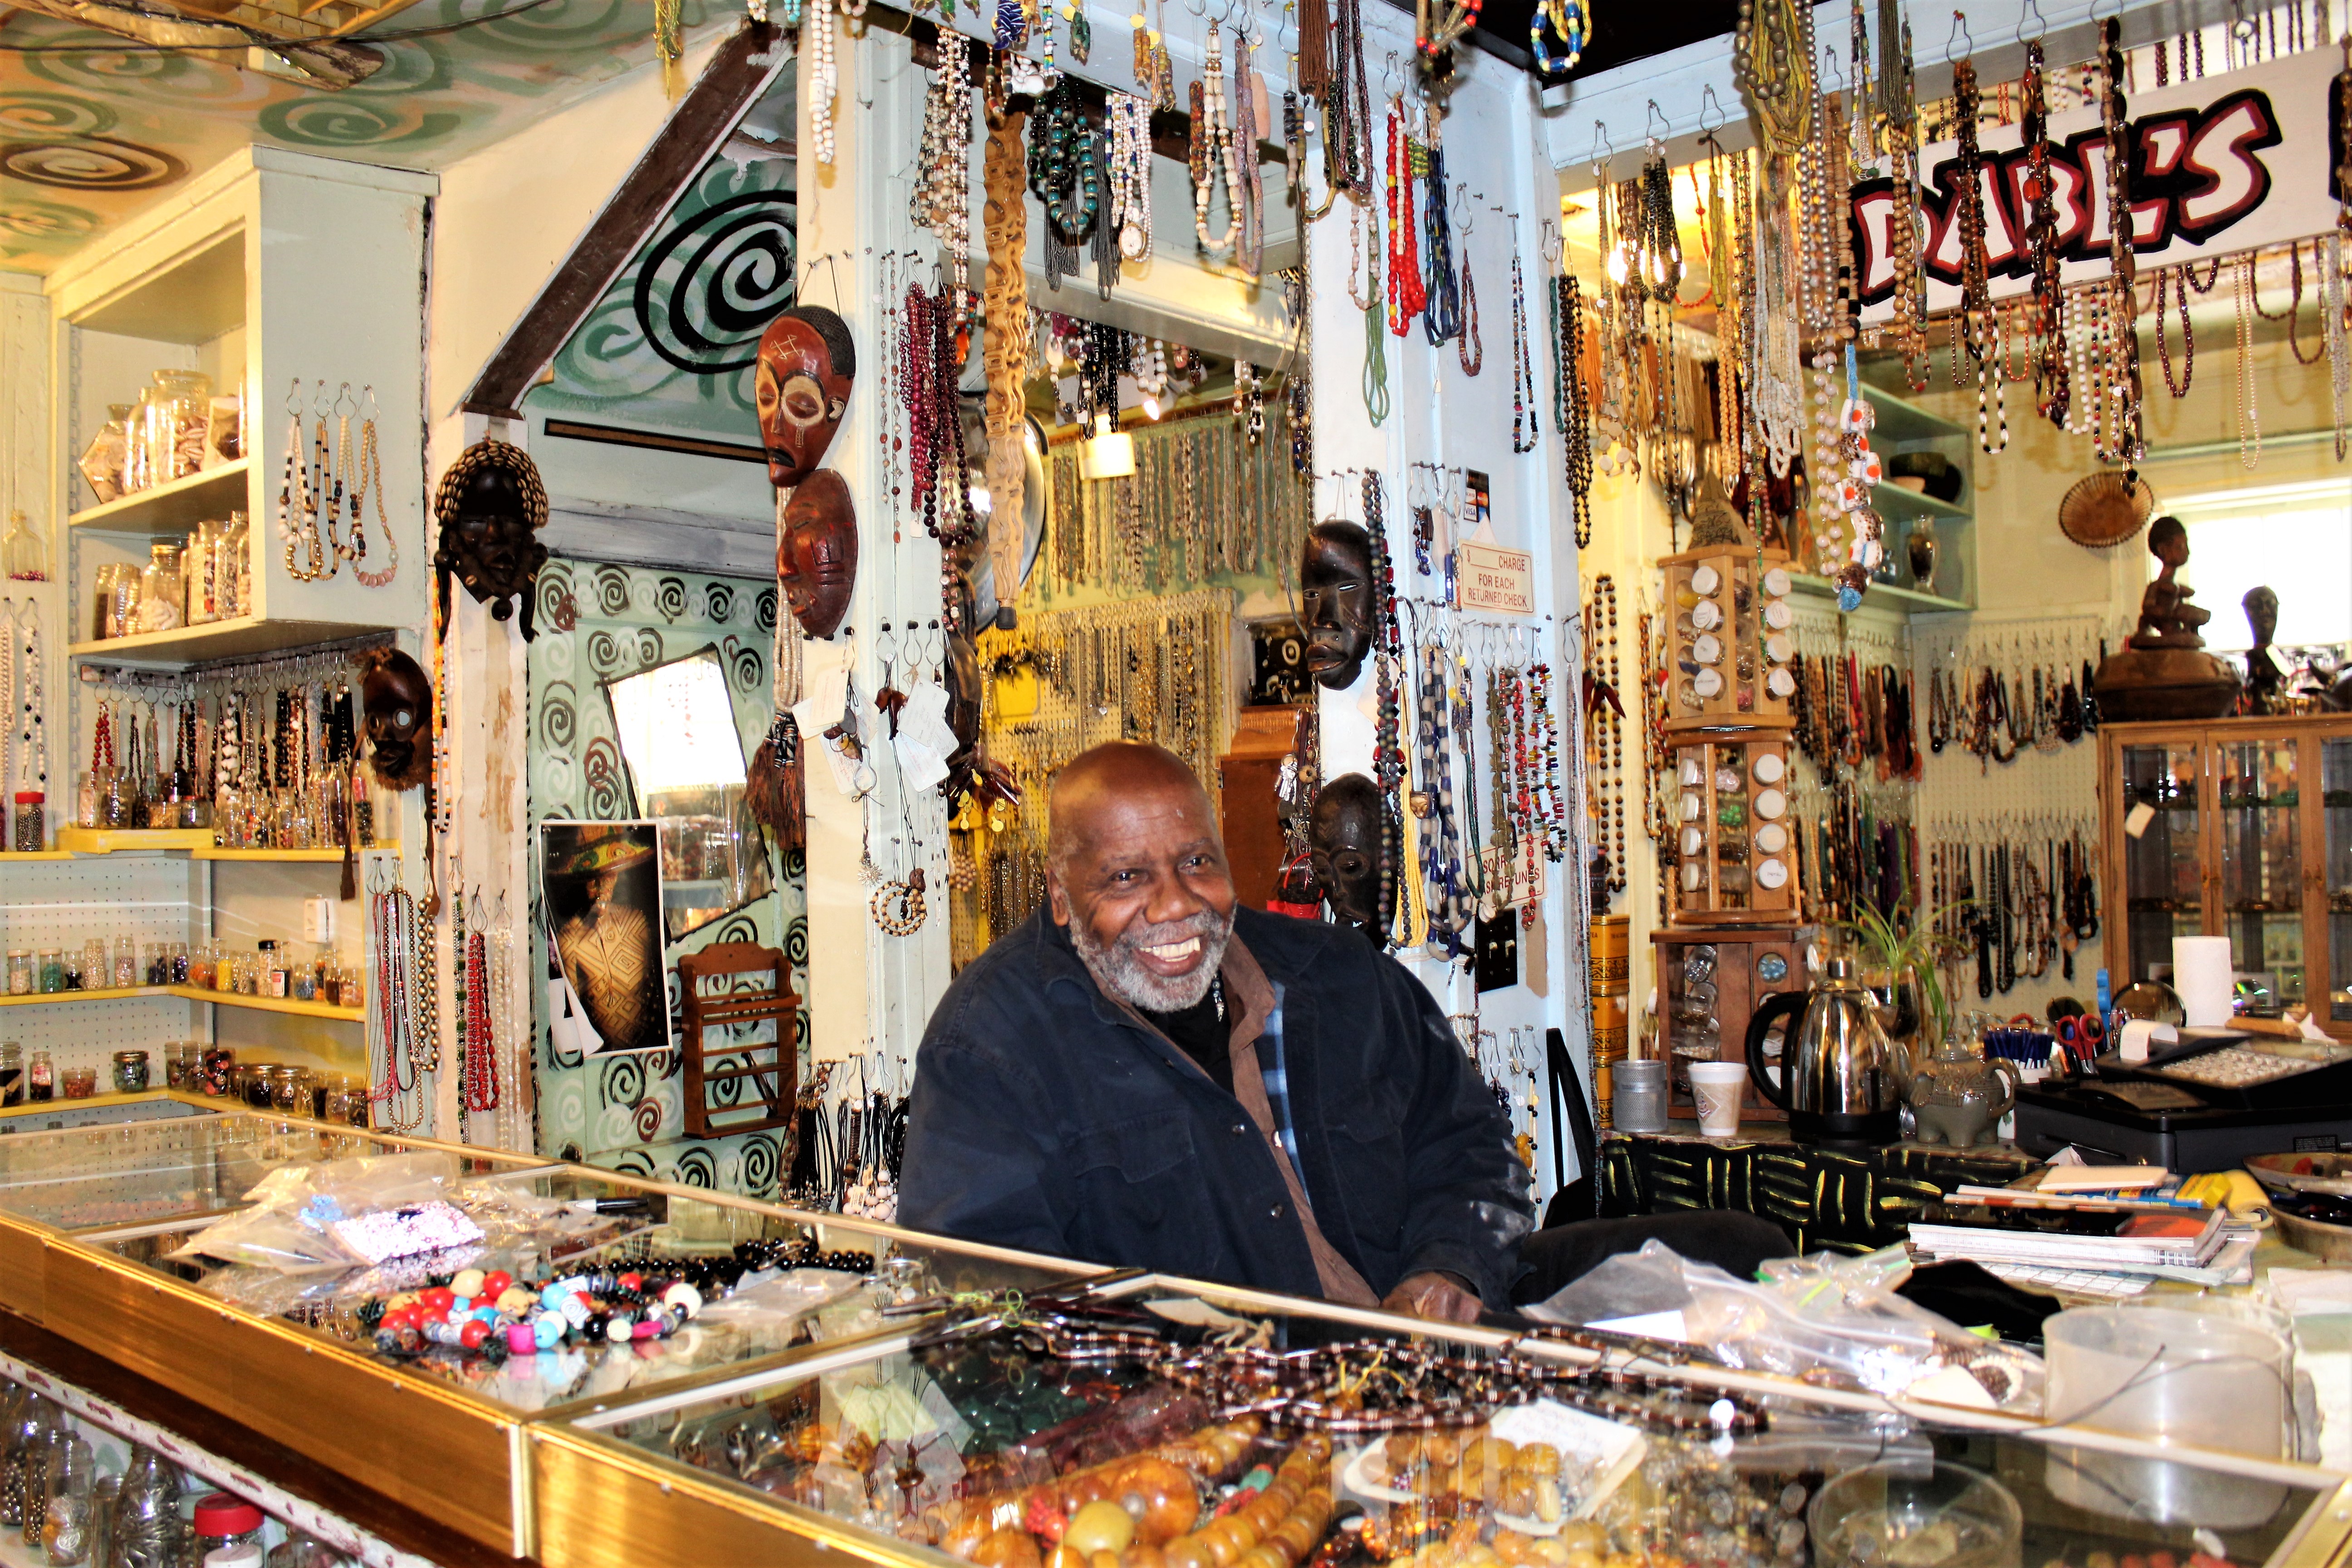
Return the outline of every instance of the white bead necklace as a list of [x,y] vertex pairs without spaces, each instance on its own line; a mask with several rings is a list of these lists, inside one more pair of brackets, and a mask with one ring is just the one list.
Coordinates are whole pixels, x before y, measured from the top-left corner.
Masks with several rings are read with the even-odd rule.
[[835,145],[834,113],[838,89],[838,77],[831,0],[809,0],[803,34],[811,50],[812,132],[818,163],[829,165],[834,163]]
[[[1230,121],[1218,24],[1209,24],[1201,80],[1203,90],[1203,134],[1205,138],[1202,180],[1195,189],[1196,232],[1202,247],[1214,255],[1231,252],[1238,237],[1242,206],[1242,184]],[[1228,205],[1227,223],[1222,237],[1211,237],[1208,224],[1213,189],[1221,172],[1225,179]]]

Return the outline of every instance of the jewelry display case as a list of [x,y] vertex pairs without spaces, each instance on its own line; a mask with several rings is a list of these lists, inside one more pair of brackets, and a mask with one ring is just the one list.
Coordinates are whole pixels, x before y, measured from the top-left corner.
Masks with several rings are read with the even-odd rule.
[[2241,1003],[2250,1011],[2275,1015],[2284,1006],[2307,1005],[2319,1026],[2338,1040],[2352,1040],[2352,715],[2101,725],[2102,894],[2107,961],[2117,990],[2138,980],[2168,979],[2175,936],[2228,936]]
[[[1883,1521],[1896,1483],[1948,1483],[1971,1502],[1937,1514],[1958,1537],[1990,1530],[1988,1563],[2093,1565],[2107,1558],[2320,1568],[2352,1542],[2352,1491],[2336,1473],[2283,1461],[2163,1447],[2074,1426],[2045,1426],[2007,1376],[2030,1375],[2018,1352],[1973,1342],[1946,1370],[1984,1392],[1960,1405],[1878,1391],[1824,1363],[1801,1380],[1603,1332],[1459,1327],[1132,1272],[1109,1272],[519,1155],[458,1150],[234,1110],[162,1122],[86,1126],[0,1139],[0,1352],[62,1340],[493,1550],[555,1568],[640,1568],[848,1557],[893,1568],[1323,1568],[1360,1541],[1375,1562],[1424,1562],[1437,1531],[1516,1568],[1742,1562],[1830,1562],[1856,1521]],[[782,1247],[808,1264],[711,1301],[673,1333],[497,1358],[449,1344],[383,1352],[362,1331],[368,1314],[217,1264],[172,1258],[187,1233],[241,1202],[254,1175],[363,1153],[445,1153],[480,1182],[578,1215],[577,1247],[541,1259],[550,1270],[659,1272]],[[93,1230],[56,1226],[110,1201],[152,1202],[146,1223]],[[782,1309],[759,1292],[823,1279],[822,1305]],[[1360,1507],[1366,1520],[1324,1545],[1325,1531]]]
[[1795,653],[1794,608],[1788,600],[1795,582],[1785,553],[1737,540],[1660,557],[1668,608],[1668,660],[1665,729],[1676,734],[1726,728],[1787,730],[1792,722],[1789,707],[1796,689],[1789,665]]
[[[1276,1565],[1334,1563],[1584,1564],[1905,1563],[2092,1565],[2105,1561],[2320,1563],[2345,1536],[2335,1472],[2144,1446],[1989,1411],[1938,1407],[1679,1359],[1661,1345],[1637,1371],[1633,1342],[1590,1333],[1549,1341],[1420,1322],[1406,1341],[1382,1315],[1148,1276],[841,1348],[796,1364],[530,1428],[544,1560],[613,1568],[762,1560],[802,1542],[884,1564]],[[1970,1494],[1980,1507],[1895,1507],[1895,1494],[1930,1482]],[[1859,1528],[1897,1537],[1926,1529],[1891,1556],[1846,1545]],[[1360,1509],[1363,1520],[1318,1552],[1327,1525]]]
[[[1806,988],[1805,946],[1798,927],[1724,927],[1653,931],[1660,1027],[1669,1066],[1669,1103],[1683,1114],[1695,1116],[1688,1070],[1692,1061],[1744,1062],[1748,1021],[1757,1007],[1775,993]],[[1748,1086],[1741,1115],[1745,1121],[1786,1121],[1786,1115]],[[1767,1057],[1777,1062],[1778,1034],[1767,1036]]]
[[1739,736],[1679,743],[1673,748],[1675,784],[1675,869],[1667,879],[1672,922],[1676,925],[1780,924],[1796,918],[1801,908],[1800,868],[1787,734],[1751,731]]
[[[936,1292],[1031,1289],[1083,1270],[1071,1265],[538,1159],[235,1110],[212,1115],[0,1137],[0,1343],[10,1313],[155,1383],[505,1554],[530,1555],[531,1520],[518,1461],[521,1425],[548,1412],[586,1409],[625,1390],[635,1397],[742,1367],[785,1363],[816,1340],[873,1332],[875,1301],[910,1275]],[[743,1243],[894,1259],[841,1309],[766,1329],[693,1321],[663,1337],[589,1342],[581,1335],[548,1352],[495,1358],[437,1343],[410,1353],[379,1352],[362,1313],[303,1289],[304,1277],[171,1256],[200,1227],[243,1207],[256,1181],[289,1166],[399,1152],[448,1154],[462,1179],[497,1184],[517,1209],[577,1215],[560,1247],[543,1244],[502,1264],[518,1279],[560,1278],[622,1268],[645,1271],[728,1258]],[[383,1291],[415,1287],[396,1263],[383,1269]]]

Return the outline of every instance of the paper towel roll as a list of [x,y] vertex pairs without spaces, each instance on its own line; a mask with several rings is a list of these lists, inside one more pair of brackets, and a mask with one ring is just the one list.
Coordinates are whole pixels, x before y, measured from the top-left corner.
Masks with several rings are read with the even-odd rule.
[[2231,1020],[2233,977],[2230,939],[2225,937],[2176,937],[2173,947],[2174,989],[2181,999],[2186,1024],[2193,1028],[2224,1026]]

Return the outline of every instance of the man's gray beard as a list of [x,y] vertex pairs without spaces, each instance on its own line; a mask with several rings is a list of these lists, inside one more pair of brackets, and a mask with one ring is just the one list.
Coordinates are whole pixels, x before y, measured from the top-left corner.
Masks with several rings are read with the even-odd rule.
[[[1072,941],[1088,971],[1106,993],[1139,1009],[1157,1013],[1179,1012],[1198,1005],[1206,995],[1219,970],[1233,931],[1233,917],[1207,909],[1185,920],[1129,929],[1109,945],[1101,943],[1082,916],[1075,916],[1068,924]],[[1162,977],[1147,967],[1135,949],[1177,942],[1195,935],[1202,941],[1204,962],[1183,976]]]

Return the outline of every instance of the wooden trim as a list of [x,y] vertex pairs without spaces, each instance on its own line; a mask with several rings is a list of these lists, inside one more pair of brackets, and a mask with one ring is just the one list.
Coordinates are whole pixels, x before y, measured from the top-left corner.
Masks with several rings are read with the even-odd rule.
[[743,110],[767,87],[786,61],[772,25],[747,22],[727,40],[583,236],[485,365],[459,405],[464,412],[516,420],[523,395],[633,258],[639,245],[671,207],[702,165],[732,132]]
[[759,446],[551,417],[545,420],[542,427],[546,436],[619,446],[766,465],[768,454]]

